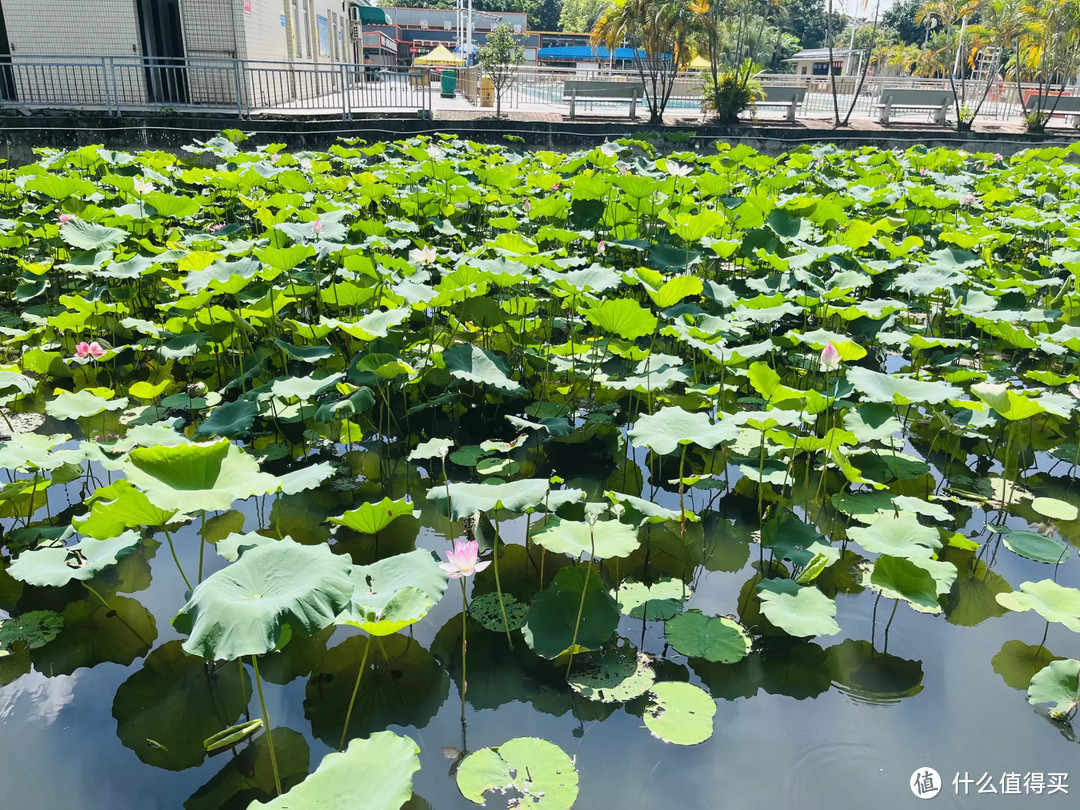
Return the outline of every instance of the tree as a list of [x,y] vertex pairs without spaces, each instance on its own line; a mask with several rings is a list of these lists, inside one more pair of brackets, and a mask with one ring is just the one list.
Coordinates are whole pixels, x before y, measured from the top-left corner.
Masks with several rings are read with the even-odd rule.
[[838,38],[846,26],[846,19],[840,14],[833,11],[830,21],[826,13],[825,0],[787,0],[786,7],[787,24],[785,30],[795,36],[799,41],[802,47],[807,49],[824,47],[826,43],[827,28],[831,28],[834,37]]
[[900,0],[894,6],[886,11],[882,18],[882,25],[896,32],[900,43],[908,45],[922,45],[926,40],[926,28],[916,22],[916,15],[923,0]]
[[[1028,18],[1018,39],[1018,49],[1013,70],[1019,93],[1022,76],[1035,83],[1035,109],[1027,118],[1028,130],[1041,132],[1056,109],[1067,85],[1076,75],[1080,60],[1080,0],[1025,0],[1024,5]],[[1019,102],[1025,104],[1022,93]],[[1055,93],[1054,84],[1059,85]]]
[[591,31],[594,27],[605,9],[609,4],[609,0],[563,0],[561,11],[558,22],[559,29],[563,31],[580,32]]
[[678,72],[691,58],[690,45],[700,32],[701,16],[689,0],[614,0],[614,5],[608,8],[599,19],[592,33],[593,43],[605,45],[609,50],[625,45],[634,49],[634,61],[644,86],[645,98],[650,111],[650,124],[660,124]]
[[508,25],[500,24],[489,34],[485,43],[478,51],[478,58],[482,74],[489,77],[493,83],[496,99],[496,117],[501,117],[501,101],[504,91],[511,86],[516,75],[517,69],[524,61],[524,50],[518,37],[514,35]]

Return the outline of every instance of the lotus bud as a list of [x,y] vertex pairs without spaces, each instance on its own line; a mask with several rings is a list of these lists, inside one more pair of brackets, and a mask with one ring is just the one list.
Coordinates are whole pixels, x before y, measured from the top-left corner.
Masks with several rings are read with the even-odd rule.
[[831,341],[824,348],[821,353],[820,360],[821,369],[826,372],[832,371],[839,367],[841,363],[841,355]]
[[201,397],[207,393],[207,386],[201,382],[194,382],[187,385],[186,392],[189,398],[194,398]]

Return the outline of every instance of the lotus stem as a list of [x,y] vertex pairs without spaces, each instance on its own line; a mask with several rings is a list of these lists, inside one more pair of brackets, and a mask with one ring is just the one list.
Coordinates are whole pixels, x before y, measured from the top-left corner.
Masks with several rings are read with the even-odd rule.
[[1043,636],[1036,652],[1035,656],[1036,660],[1043,650],[1048,634],[1050,623],[1049,619],[1046,623]]
[[463,610],[462,613],[462,653],[461,676],[461,688],[460,692],[461,700],[461,716],[463,724],[465,717],[465,703],[467,687],[467,676],[466,663],[467,643],[466,639],[468,614],[468,606],[466,594],[465,577],[459,580],[461,586]]
[[272,729],[270,723],[270,718],[267,710],[260,678],[257,660],[257,656],[252,655],[251,659],[253,666],[254,674],[264,725],[266,731],[268,747],[277,795],[279,796],[283,793],[272,736]]
[[496,526],[493,553],[493,562],[499,606],[504,628],[510,649],[513,650],[513,642],[509,628],[501,586],[499,570],[499,521],[496,512],[495,521],[495,528]]
[[360,666],[351,696],[346,715],[341,739],[339,745],[339,751],[344,751],[346,743],[350,721],[361,680],[365,670],[368,657],[372,645],[373,637],[368,637],[366,641],[365,647]]
[[587,564],[586,571],[586,575],[575,623],[574,633],[570,647],[570,653],[567,665],[565,677],[569,679],[570,672],[574,656],[574,649],[576,645],[581,620],[591,572],[591,567],[592,559],[595,555],[594,525],[590,523],[590,559]]
[[198,580],[200,584],[203,578],[204,552],[206,543],[204,533],[205,535],[205,510],[201,510],[200,542],[198,568]]
[[182,567],[175,548],[173,540],[170,533],[165,529],[165,533],[172,556],[179,572],[189,591],[193,589],[191,584]]

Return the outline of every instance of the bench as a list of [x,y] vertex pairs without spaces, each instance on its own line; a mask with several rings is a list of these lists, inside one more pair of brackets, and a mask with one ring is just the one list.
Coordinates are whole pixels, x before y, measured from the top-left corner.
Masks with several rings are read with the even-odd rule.
[[879,101],[873,105],[875,109],[880,109],[879,122],[888,127],[893,113],[898,110],[911,110],[930,113],[935,124],[944,126],[949,105],[954,101],[954,93],[950,90],[890,89],[883,89]]
[[805,86],[763,86],[764,95],[763,99],[756,101],[756,107],[776,107],[785,111],[785,121],[794,124],[797,110],[804,100],[807,91]]
[[[1059,100],[1055,94],[1041,95],[1032,93],[1025,101],[1025,112],[1030,115],[1040,108],[1051,118],[1056,116],[1073,117],[1073,128],[1080,128],[1080,97],[1062,95]],[[1048,112],[1053,108],[1053,113]]]
[[630,82],[587,80],[566,80],[563,86],[563,101],[569,101],[569,116],[572,120],[575,116],[576,104],[577,100],[602,101],[628,101],[630,119],[636,118],[636,109],[638,100],[644,97],[644,84]]

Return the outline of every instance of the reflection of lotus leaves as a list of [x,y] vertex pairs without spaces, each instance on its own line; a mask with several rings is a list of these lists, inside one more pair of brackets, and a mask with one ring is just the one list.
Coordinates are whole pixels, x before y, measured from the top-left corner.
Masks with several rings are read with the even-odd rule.
[[[184,810],[246,810],[253,801],[270,801],[276,792],[266,733],[262,734],[245,747],[237,756],[229,759],[222,769],[192,795],[184,804]],[[287,791],[307,777],[309,766],[309,751],[307,742],[301,734],[288,728],[276,727],[272,731],[275,753],[283,790]]]
[[976,560],[972,566],[973,553],[947,548],[943,558],[957,566],[957,578],[945,599],[947,622],[960,626],[976,626],[987,619],[1005,615],[1007,609],[996,601],[997,594],[1012,592],[1012,586],[1004,577],[989,569],[982,560]]
[[[509,544],[500,547],[499,554],[500,581],[503,595],[512,594],[520,601],[528,603],[541,587],[540,570],[544,571],[544,586],[550,585],[558,571],[573,565],[573,561],[563,555],[544,554],[543,550],[531,544],[527,550],[523,545]],[[473,588],[474,600],[478,594],[496,592],[494,566],[489,566],[483,571],[476,574],[473,578]],[[541,570],[542,556],[544,565]]]
[[587,576],[586,568],[567,568],[558,572],[551,586],[536,596],[530,607],[526,623],[522,629],[526,642],[538,654],[546,658],[556,658],[574,646],[577,650],[598,649],[608,640],[617,627],[620,615],[618,607],[599,575]]
[[893,703],[922,691],[923,669],[920,661],[907,660],[875,650],[868,641],[848,639],[831,647],[826,652],[829,671],[835,684],[855,699],[869,703]]
[[650,656],[635,651],[627,645],[604,653],[590,656],[587,661],[576,663],[568,684],[574,691],[589,699],[606,703],[613,702],[625,702],[642,694],[651,687],[655,680],[655,674],[650,665]]
[[107,607],[94,600],[82,600],[68,604],[62,612],[64,626],[58,636],[47,645],[30,653],[35,669],[48,676],[70,674],[80,667],[92,667],[107,661],[125,666],[148,652],[157,634],[155,619],[138,601],[125,597],[113,596]]
[[1054,660],[1055,656],[1043,646],[1029,645],[1020,640],[1005,641],[1000,651],[992,657],[992,668],[1005,682],[1010,688],[1026,691],[1033,676]]
[[[469,606],[469,615],[485,628],[492,631],[501,632],[505,630],[501,608],[499,603],[498,594],[488,593],[474,597]],[[521,602],[509,594],[503,594],[503,603],[506,613],[506,625],[512,631],[520,629],[524,624],[529,609],[528,605]]]
[[38,649],[57,637],[63,625],[63,620],[59,613],[49,610],[35,610],[4,620],[0,626],[0,649],[10,648],[13,644],[23,644],[28,649]]
[[789,643],[769,644],[761,651],[756,651],[734,664],[711,663],[698,658],[691,662],[693,669],[714,697],[732,700],[741,697],[753,697],[760,689],[769,694],[790,696],[798,700],[817,697],[830,689],[832,680],[827,663],[825,650],[816,643]]
[[251,684],[242,667],[236,661],[220,666],[208,675],[204,660],[184,653],[179,640],[173,640],[159,647],[148,656],[141,669],[132,674],[116,691],[112,711],[117,723],[117,736],[147,764],[170,770],[181,770],[201,764],[205,756],[203,740],[235,723],[247,706],[251,695]]
[[304,714],[312,723],[313,734],[331,746],[339,743],[346,711],[367,644],[373,644],[357,694],[349,731],[352,736],[363,736],[391,725],[425,728],[449,694],[449,679],[432,654],[413,639],[400,634],[377,638],[354,636],[329,649],[319,666],[313,672],[305,689]]

